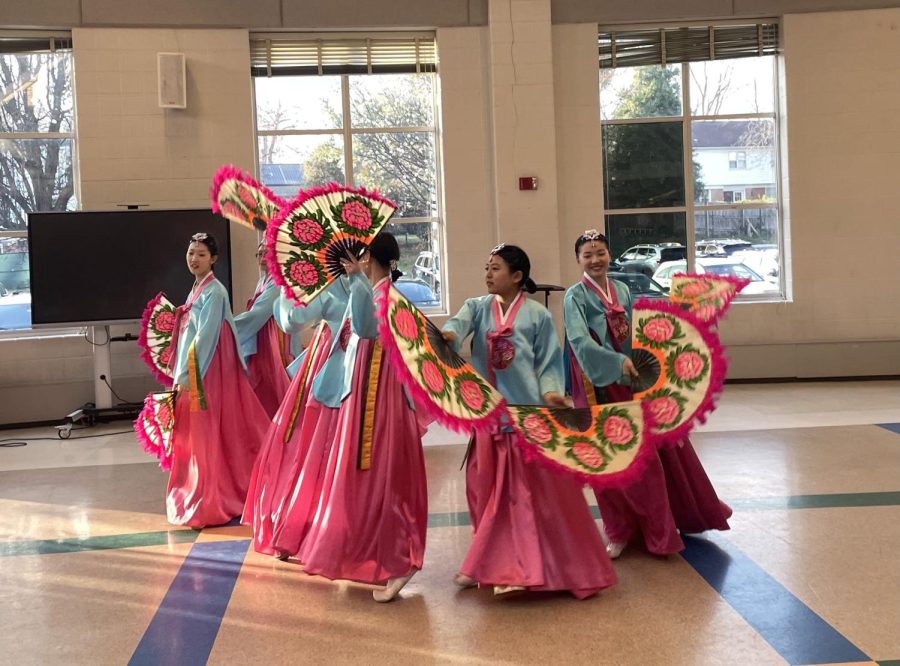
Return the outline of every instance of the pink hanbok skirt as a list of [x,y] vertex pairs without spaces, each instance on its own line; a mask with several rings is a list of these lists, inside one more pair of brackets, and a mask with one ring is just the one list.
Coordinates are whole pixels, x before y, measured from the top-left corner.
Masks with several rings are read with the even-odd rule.
[[[306,461],[313,430],[303,425],[308,421],[317,424],[322,406],[310,407],[313,381],[329,356],[331,345],[331,329],[325,325],[312,353],[307,353],[288,389],[271,425],[268,430],[254,468],[242,519],[242,523],[252,525],[254,549],[261,553],[276,554],[274,545],[275,535],[283,530],[287,535],[303,532],[285,524],[289,517],[297,518],[297,511],[291,511],[293,492]],[[296,545],[293,550],[285,549],[290,554],[296,552]],[[301,520],[304,525],[307,521],[305,516]]]
[[566,590],[579,599],[588,597],[616,583],[617,579],[596,524],[579,485],[534,463],[526,463],[519,448],[508,433],[476,433],[467,460],[467,496],[473,528],[472,543],[459,571],[482,585],[523,586],[536,591]]
[[172,460],[166,499],[168,521],[175,524],[199,527],[224,524],[241,514],[256,456],[265,435],[268,419],[244,371],[231,327],[223,324],[216,351],[202,381],[208,408],[191,411],[189,392],[181,390],[176,397]]
[[250,382],[269,418],[273,418],[278,410],[290,384],[290,379],[285,367],[292,360],[284,356],[285,337],[273,318],[270,318],[257,334],[257,352],[248,358],[247,365]]
[[[318,494],[314,516],[297,554],[306,572],[332,579],[343,579],[372,584],[382,584],[392,578],[406,575],[423,565],[427,523],[427,496],[425,470],[419,424],[406,392],[386,358],[382,358],[374,412],[370,468],[360,469],[361,430],[364,424],[366,393],[375,340],[360,340],[350,394],[341,405],[331,441],[322,446],[322,462],[315,474],[303,474],[295,491],[299,496]],[[317,426],[312,447],[327,434]]]

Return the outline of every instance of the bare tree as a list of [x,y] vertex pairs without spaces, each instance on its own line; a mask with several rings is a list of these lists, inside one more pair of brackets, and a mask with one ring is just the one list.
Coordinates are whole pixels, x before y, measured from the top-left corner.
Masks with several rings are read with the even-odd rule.
[[74,200],[74,187],[71,140],[63,138],[20,138],[16,134],[68,133],[72,131],[72,94],[69,56],[49,54],[17,54],[0,57],[0,136],[12,134],[11,138],[0,138],[0,229],[22,230],[26,228],[28,212],[66,210]]

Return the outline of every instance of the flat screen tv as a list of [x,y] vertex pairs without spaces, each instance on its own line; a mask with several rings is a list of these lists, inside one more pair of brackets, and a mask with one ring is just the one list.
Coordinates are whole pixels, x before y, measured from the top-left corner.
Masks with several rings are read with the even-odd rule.
[[43,327],[119,324],[139,321],[147,302],[161,290],[176,304],[183,303],[193,283],[193,278],[186,265],[185,255],[192,235],[200,231],[212,234],[218,243],[219,255],[214,272],[231,294],[230,227],[226,219],[207,210],[163,210],[31,213],[28,222],[32,326]]

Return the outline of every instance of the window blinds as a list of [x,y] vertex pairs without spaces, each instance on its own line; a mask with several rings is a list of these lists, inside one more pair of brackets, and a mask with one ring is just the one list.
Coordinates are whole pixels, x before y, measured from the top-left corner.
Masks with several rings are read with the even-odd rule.
[[0,54],[44,52],[54,52],[60,50],[70,50],[72,46],[71,33],[67,32],[10,31],[0,31]]
[[390,33],[383,36],[375,34],[362,36],[358,34],[341,35],[325,34],[301,36],[282,33],[252,34],[250,43],[251,69],[252,76],[280,76],[395,73],[420,73],[436,71],[436,57],[435,34],[431,33]]
[[601,68],[627,67],[750,57],[773,55],[779,52],[779,23],[773,19],[760,22],[743,24],[701,25],[629,29],[625,26],[620,30],[602,30],[599,35],[599,60]]

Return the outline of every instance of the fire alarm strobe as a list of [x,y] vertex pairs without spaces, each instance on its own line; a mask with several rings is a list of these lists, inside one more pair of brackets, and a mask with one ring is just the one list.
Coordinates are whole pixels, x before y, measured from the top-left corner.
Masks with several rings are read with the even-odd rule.
[[519,177],[519,190],[524,191],[532,191],[538,189],[538,177]]

